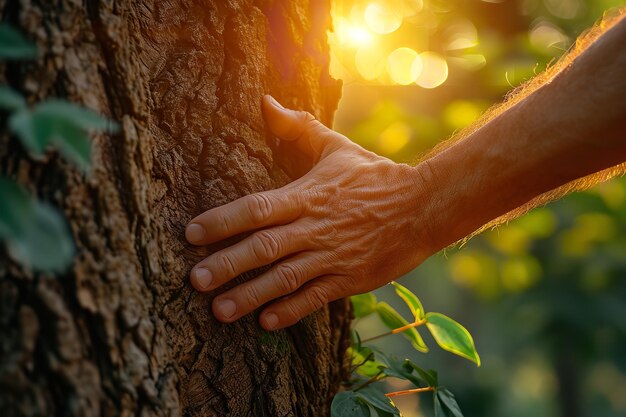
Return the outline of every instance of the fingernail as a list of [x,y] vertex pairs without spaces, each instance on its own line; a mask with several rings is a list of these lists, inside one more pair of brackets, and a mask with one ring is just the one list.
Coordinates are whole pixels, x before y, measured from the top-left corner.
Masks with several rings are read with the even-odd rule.
[[272,104],[276,107],[282,110],[285,110],[285,107],[280,104],[273,96],[269,95],[268,96],[271,104]]
[[204,227],[199,224],[195,223],[191,223],[191,224],[187,226],[185,233],[186,239],[191,243],[196,243],[202,241],[206,236],[206,232]]
[[225,318],[229,318],[233,316],[235,314],[236,310],[236,304],[231,300],[227,299],[225,300],[221,300],[217,301],[217,310],[220,311]]
[[208,289],[212,281],[212,275],[210,271],[205,268],[196,268],[193,273],[194,278],[196,283],[199,288],[204,289]]
[[277,315],[273,313],[267,313],[264,317],[264,321],[267,329],[274,329],[278,324],[279,319]]

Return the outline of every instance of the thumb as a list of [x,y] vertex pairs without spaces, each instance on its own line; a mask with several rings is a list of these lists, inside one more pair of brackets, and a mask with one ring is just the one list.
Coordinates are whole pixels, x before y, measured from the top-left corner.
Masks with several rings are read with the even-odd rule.
[[318,159],[337,149],[345,143],[348,139],[328,128],[318,121],[314,116],[307,112],[303,111],[298,111],[285,108],[270,95],[263,96],[262,108],[264,117],[271,132],[279,139],[286,141],[294,142],[301,151]]

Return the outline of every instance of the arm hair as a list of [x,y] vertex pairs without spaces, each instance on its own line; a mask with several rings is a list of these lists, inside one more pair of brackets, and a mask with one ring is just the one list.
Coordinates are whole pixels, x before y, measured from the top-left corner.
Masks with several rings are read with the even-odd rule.
[[[541,87],[551,82],[553,78],[570,66],[578,56],[582,53],[602,35],[626,17],[626,7],[623,7],[607,11],[598,23],[581,35],[566,54],[553,65],[540,74],[508,93],[503,102],[490,108],[478,121],[434,147],[422,160],[428,159],[475,133],[480,128],[530,95]],[[463,243],[472,237],[486,230],[491,229],[525,214],[534,208],[541,206],[558,199],[570,193],[588,189],[599,183],[606,181],[626,173],[626,162],[575,180],[538,196],[509,212],[487,223],[460,241]]]

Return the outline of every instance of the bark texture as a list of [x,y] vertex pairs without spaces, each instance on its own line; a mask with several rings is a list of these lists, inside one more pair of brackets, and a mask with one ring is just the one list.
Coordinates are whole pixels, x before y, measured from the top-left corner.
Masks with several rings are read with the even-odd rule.
[[[288,106],[308,110],[329,125],[340,94],[340,84],[328,76],[328,49],[325,36],[330,24],[328,0],[213,0],[0,0],[3,19],[18,27],[39,45],[40,57],[36,62],[2,65],[3,81],[24,92],[31,104],[52,96],[66,98],[116,119],[122,128],[118,135],[95,137],[92,175],[86,178],[52,152],[43,162],[30,160],[16,140],[3,133],[0,139],[0,171],[28,187],[31,192],[59,207],[68,218],[77,247],[77,257],[69,273],[55,277],[30,273],[4,257],[0,264],[0,413],[4,416],[324,416],[340,379],[348,324],[348,305],[342,300],[285,331],[266,333],[258,326],[256,317],[247,317],[230,326],[218,323],[209,312],[212,295],[199,295],[188,285],[188,272],[194,263],[222,246],[197,249],[185,243],[183,233],[186,222],[198,213],[250,193],[283,185],[291,179],[280,167],[260,114],[260,98],[269,92]],[[236,280],[251,279],[252,272]]]

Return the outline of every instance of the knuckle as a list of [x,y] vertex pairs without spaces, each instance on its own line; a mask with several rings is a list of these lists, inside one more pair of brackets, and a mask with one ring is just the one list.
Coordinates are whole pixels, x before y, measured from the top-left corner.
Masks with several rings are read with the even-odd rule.
[[[336,290],[333,294],[350,294],[354,293],[359,290],[360,286],[360,282],[356,278],[357,276],[361,277],[365,277],[369,276],[365,272],[361,274],[340,276],[336,277],[339,278],[334,281],[334,285]],[[367,282],[371,280],[364,280],[362,281]]]
[[305,111],[299,111],[298,114],[299,123],[301,132],[299,136],[309,136],[319,134],[322,126],[323,126],[315,117],[314,115],[309,112]]
[[237,272],[234,264],[231,258],[226,254],[222,254],[217,256],[216,261],[221,268],[227,276],[232,277],[236,276]]
[[285,306],[285,312],[283,316],[283,319],[288,323],[294,323],[301,319],[303,315],[300,311],[300,309],[297,304],[293,303],[287,303]]
[[273,206],[272,201],[267,195],[263,194],[253,194],[248,196],[247,203],[247,208],[249,212],[250,217],[254,223],[259,224],[263,224],[269,220],[272,216],[273,212]]
[[221,214],[217,219],[218,230],[219,229],[221,229],[222,235],[229,235],[233,229],[232,230],[232,225],[230,220],[228,216],[224,214]]
[[261,231],[256,234],[256,241],[253,247],[254,253],[257,258],[263,261],[269,262],[273,261],[279,257],[280,249],[280,243],[278,238],[272,233],[268,231]]
[[287,136],[292,138],[295,140],[305,139],[311,136],[312,132],[317,124],[315,117],[310,113],[306,111],[298,110],[300,111],[296,111],[296,116],[293,120],[293,122],[289,128]]
[[259,307],[262,303],[258,290],[252,285],[247,285],[242,288],[243,294],[243,298],[247,304],[254,308]]
[[308,126],[310,123],[316,121],[316,120],[315,116],[310,113],[310,112],[302,110],[299,110],[297,113],[300,122]]
[[307,301],[313,310],[317,310],[325,306],[328,302],[329,298],[326,289],[322,287],[318,286],[312,286],[306,291],[306,295]]
[[276,271],[278,278],[278,284],[279,288],[282,292],[286,294],[291,293],[295,291],[299,288],[301,284],[303,279],[303,275],[300,269],[294,265],[290,264],[282,264],[277,266]]

